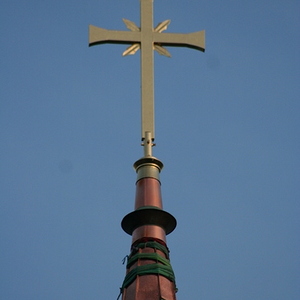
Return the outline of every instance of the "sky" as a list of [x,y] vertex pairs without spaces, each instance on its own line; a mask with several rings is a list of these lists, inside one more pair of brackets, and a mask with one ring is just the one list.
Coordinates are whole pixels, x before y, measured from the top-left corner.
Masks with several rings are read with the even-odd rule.
[[[168,48],[172,56],[168,58],[155,53],[155,92],[156,146],[153,154],[164,163],[161,178],[164,209],[176,217],[178,226],[167,238],[178,289],[177,299],[232,300],[300,300],[300,119],[300,58],[300,2],[296,0],[235,1],[155,0],[154,5],[154,24],[171,18],[167,32],[182,33],[206,30],[206,53],[186,48]],[[120,228],[121,219],[134,209],[136,173],[131,165],[144,154],[140,142],[140,53],[122,58],[126,45],[100,45],[88,48],[88,25],[117,30],[127,30],[122,17],[140,24],[139,0],[41,1],[2,0],[0,14],[0,142],[0,246],[0,300],[116,299],[125,274],[122,260],[129,252],[132,238]]]

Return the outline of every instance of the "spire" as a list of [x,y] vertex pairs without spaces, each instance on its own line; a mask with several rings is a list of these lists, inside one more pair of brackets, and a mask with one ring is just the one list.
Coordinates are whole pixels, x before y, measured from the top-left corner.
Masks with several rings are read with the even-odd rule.
[[175,276],[170,263],[169,250],[166,243],[166,235],[172,232],[176,226],[176,219],[170,214],[163,210],[161,191],[161,187],[159,175],[163,167],[163,163],[151,155],[152,141],[151,134],[147,131],[144,143],[144,157],[135,162],[134,167],[137,173],[135,205],[135,210],[124,217],[121,224],[124,231],[132,236],[132,243],[130,253],[127,260],[126,275],[121,290],[122,296],[122,300],[163,300],[161,299],[171,300],[176,299],[176,290]]

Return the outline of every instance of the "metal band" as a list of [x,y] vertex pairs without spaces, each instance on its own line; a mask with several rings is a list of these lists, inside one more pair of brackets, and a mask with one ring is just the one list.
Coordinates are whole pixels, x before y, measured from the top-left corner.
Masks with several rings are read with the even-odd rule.
[[160,177],[159,174],[163,167],[163,163],[159,160],[154,157],[143,157],[134,163],[134,167],[137,173],[137,181],[143,178],[154,178],[160,181]]

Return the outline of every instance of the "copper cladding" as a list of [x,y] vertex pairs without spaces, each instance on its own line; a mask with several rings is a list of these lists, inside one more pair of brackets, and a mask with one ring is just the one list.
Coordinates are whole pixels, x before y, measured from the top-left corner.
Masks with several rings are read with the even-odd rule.
[[133,231],[132,238],[132,243],[133,243],[138,240],[145,237],[150,237],[158,239],[163,241],[166,242],[166,234],[163,228],[160,227],[155,225],[146,225],[139,227]]
[[135,206],[135,210],[140,208],[144,206],[154,206],[162,209],[162,201],[161,194],[160,183],[157,179],[151,178],[143,178],[136,183],[136,191]]
[[[138,276],[134,282],[130,286],[124,290],[122,300],[159,300],[163,299],[174,300],[176,299],[176,290],[175,283],[160,275],[155,274],[151,275],[150,274],[146,276]],[[136,267],[153,263],[153,261],[149,260],[140,260],[127,271],[129,272]],[[146,248],[139,253],[154,253],[154,249]],[[167,258],[162,251],[156,250],[162,257]]]

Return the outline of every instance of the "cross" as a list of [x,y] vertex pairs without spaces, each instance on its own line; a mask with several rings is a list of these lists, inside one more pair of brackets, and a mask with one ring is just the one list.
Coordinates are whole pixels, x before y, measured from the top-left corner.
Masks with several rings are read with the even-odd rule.
[[153,49],[162,55],[170,57],[170,53],[162,46],[175,46],[188,47],[205,52],[205,30],[188,34],[166,33],[162,33],[170,23],[170,19],[160,23],[153,29],[153,0],[140,0],[140,29],[134,22],[124,19],[123,20],[126,26],[130,31],[120,31],[108,30],[91,25],[89,27],[89,46],[106,43],[117,44],[131,44],[124,52],[123,56],[135,54],[137,50],[141,49],[141,94],[142,136],[142,140],[151,140],[151,146],[155,137],[154,124],[154,83],[153,72],[154,68],[153,59]]

